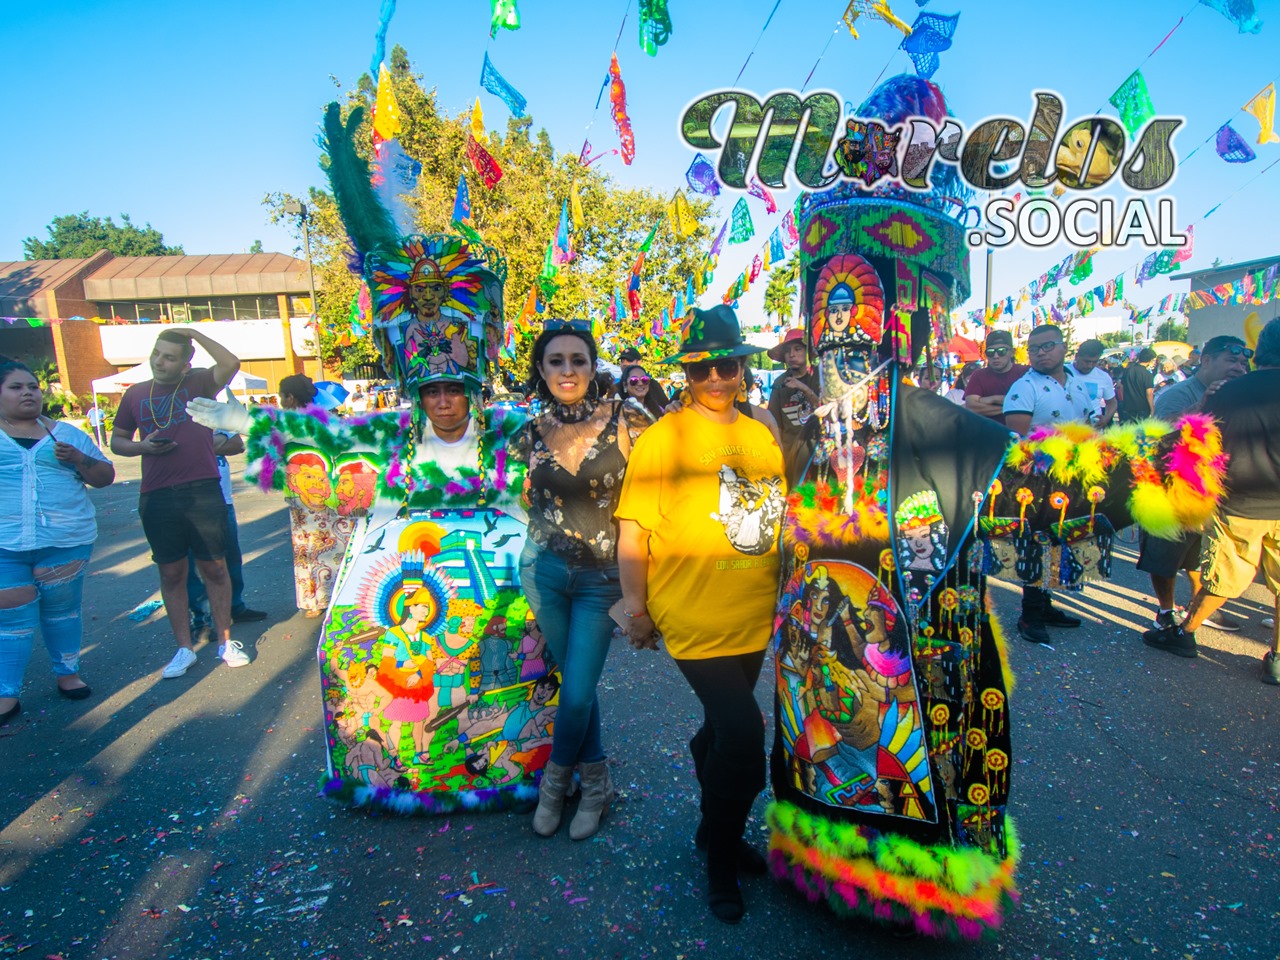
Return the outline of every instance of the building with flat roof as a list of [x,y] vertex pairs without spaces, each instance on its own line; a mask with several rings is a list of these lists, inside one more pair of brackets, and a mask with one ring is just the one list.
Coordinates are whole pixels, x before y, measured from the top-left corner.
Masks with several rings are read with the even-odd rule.
[[[1280,315],[1280,297],[1268,295],[1268,301],[1260,304],[1248,302],[1248,297],[1231,296],[1232,302],[1207,305],[1188,311],[1188,341],[1195,345],[1201,345],[1214,336],[1227,335],[1245,338],[1245,321],[1251,313],[1256,313],[1262,325]],[[1260,289],[1271,290],[1280,271],[1280,255],[1232,264],[1224,264],[1176,275],[1171,278],[1190,281],[1190,291],[1212,291],[1225,285],[1234,286],[1247,281],[1255,294]]]
[[33,365],[56,364],[64,390],[80,396],[91,391],[91,382],[147,360],[161,324],[200,322],[201,331],[226,346],[241,359],[244,371],[267,379],[269,392],[276,392],[280,378],[297,372],[315,372],[314,362],[304,371],[304,360],[315,359],[307,262],[278,253],[147,257],[118,257],[105,250],[87,258],[0,263],[0,353]]

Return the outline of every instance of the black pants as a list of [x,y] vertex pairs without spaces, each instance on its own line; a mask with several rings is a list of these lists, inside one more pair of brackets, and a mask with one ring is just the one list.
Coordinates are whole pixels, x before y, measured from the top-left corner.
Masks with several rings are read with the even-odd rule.
[[1048,610],[1052,603],[1052,595],[1050,591],[1042,588],[1024,585],[1022,603],[1022,619],[1029,623],[1037,623],[1043,621]]
[[675,662],[704,708],[705,721],[689,743],[697,777],[702,789],[701,808],[708,831],[711,857],[734,856],[737,842],[741,840],[754,798],[766,787],[766,773],[764,720],[753,693],[764,661],[764,651],[698,660],[679,660]]

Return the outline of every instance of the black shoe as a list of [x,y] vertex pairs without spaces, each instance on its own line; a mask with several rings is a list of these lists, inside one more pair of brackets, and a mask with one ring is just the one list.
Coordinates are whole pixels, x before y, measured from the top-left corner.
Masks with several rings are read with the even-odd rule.
[[212,628],[212,622],[204,617],[192,616],[190,620],[190,632],[191,638],[193,645],[203,639],[209,639]]
[[1041,613],[1041,620],[1045,626],[1060,628],[1077,628],[1081,626],[1083,621],[1079,618],[1066,613],[1056,608],[1049,603]]
[[[767,861],[764,856],[744,839],[740,844],[737,855],[737,869],[744,873],[754,875],[765,875],[768,871]],[[700,821],[699,825],[695,833],[695,847],[701,851],[706,851],[708,844],[707,828],[704,821]]]
[[59,695],[67,699],[77,701],[86,699],[90,697],[92,693],[91,688],[87,685],[77,688],[65,689],[61,687],[57,687]]
[[0,714],[0,726],[3,726],[12,720],[18,717],[21,713],[21,706],[20,702],[15,702],[13,706],[8,710]]
[[1144,631],[1143,636],[1143,644],[1186,658],[1195,658],[1199,655],[1194,633],[1188,633],[1180,626],[1174,626],[1168,628]]
[[727,924],[738,924],[745,914],[745,907],[735,869],[731,866],[717,868],[716,864],[708,863],[708,906],[716,918]]
[[1028,620],[1020,617],[1017,624],[1017,630],[1024,640],[1043,645],[1051,645],[1051,640],[1043,622],[1036,620]]
[[232,623],[258,622],[267,619],[268,615],[266,612],[255,610],[245,606],[232,611]]

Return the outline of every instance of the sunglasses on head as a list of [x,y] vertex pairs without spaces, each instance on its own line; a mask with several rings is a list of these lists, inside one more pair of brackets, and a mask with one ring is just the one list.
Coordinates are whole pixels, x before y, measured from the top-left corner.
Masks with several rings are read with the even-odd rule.
[[692,362],[684,365],[687,378],[692,382],[701,382],[708,379],[713,368],[716,372],[719,379],[724,380],[734,379],[741,373],[741,360],[737,358],[726,358],[724,359]]
[[590,320],[582,319],[550,319],[544,322],[544,330],[558,331],[569,330],[580,332],[591,333],[592,327]]
[[1009,355],[1011,352],[1011,348],[1007,347],[991,347],[986,349],[987,356],[992,357],[1001,357]]
[[1063,344],[1064,341],[1056,340],[1043,342],[1036,344],[1027,344],[1027,350],[1029,354],[1034,353],[1047,352]]
[[629,377],[627,381],[628,384],[634,386],[639,386],[646,385],[650,382],[650,378],[646,375],[635,375]]

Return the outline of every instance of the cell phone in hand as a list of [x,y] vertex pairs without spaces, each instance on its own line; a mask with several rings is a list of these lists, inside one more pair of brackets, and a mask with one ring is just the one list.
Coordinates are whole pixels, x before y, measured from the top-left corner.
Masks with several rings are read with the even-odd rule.
[[172,444],[176,442],[172,437],[149,437],[148,440],[154,444],[165,445]]

